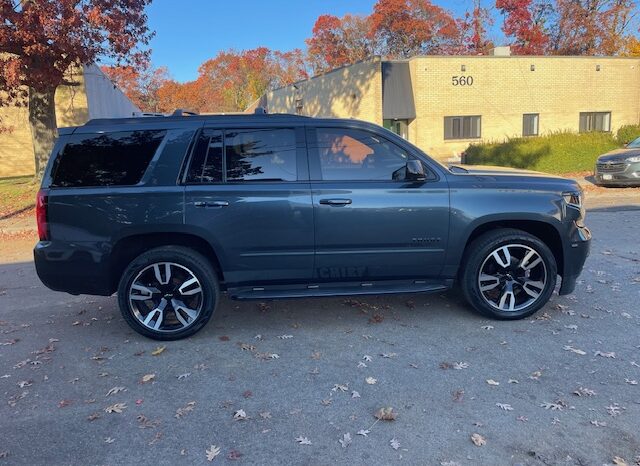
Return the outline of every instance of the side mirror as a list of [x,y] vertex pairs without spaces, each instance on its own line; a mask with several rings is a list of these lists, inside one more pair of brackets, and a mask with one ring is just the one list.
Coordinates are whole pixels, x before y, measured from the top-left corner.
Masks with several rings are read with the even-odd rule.
[[406,164],[406,170],[405,179],[412,181],[425,181],[426,177],[424,167],[421,161],[414,159],[409,159]]

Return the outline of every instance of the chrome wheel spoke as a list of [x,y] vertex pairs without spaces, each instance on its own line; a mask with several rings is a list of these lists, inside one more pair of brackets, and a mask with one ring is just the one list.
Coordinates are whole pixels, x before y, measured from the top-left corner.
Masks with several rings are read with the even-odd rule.
[[541,281],[526,280],[521,286],[526,293],[534,299],[538,298],[540,294],[544,289],[545,284]]
[[509,246],[505,246],[498,249],[492,253],[494,259],[502,268],[506,268],[510,266],[511,262],[511,255],[509,251]]
[[[520,263],[519,267],[527,271],[531,270],[539,264],[542,260],[540,256],[533,250],[530,250],[525,256]],[[535,259],[531,262],[528,262],[532,259]]]
[[480,275],[480,291],[488,291],[493,289],[500,285],[500,280],[498,276],[492,275],[484,274],[484,273]]
[[189,296],[202,292],[199,281],[196,277],[192,277],[192,278],[186,281],[180,286],[178,290],[181,295],[187,295]]
[[158,306],[148,313],[143,322],[147,326],[155,330],[159,329],[163,321],[164,317],[164,310],[168,302],[163,298],[160,302]]
[[504,310],[513,311],[515,307],[516,301],[515,295],[511,284],[507,284],[502,294],[499,304],[500,309]]
[[[176,299],[172,299],[172,305],[176,315],[176,318],[186,327],[196,319],[199,313],[197,310],[191,309],[186,306],[182,301]],[[186,316],[186,320],[183,314],[184,313]]]
[[[155,264],[153,265],[156,280],[161,284],[164,285],[168,284],[171,278],[171,263],[164,263],[162,264]],[[163,269],[164,275],[161,273],[161,269]]]
[[[138,300],[145,301],[153,298],[153,293],[160,293],[156,288],[150,287],[145,286],[137,283],[135,283],[131,286],[130,295],[130,299],[134,300]],[[135,290],[138,293],[134,293]]]

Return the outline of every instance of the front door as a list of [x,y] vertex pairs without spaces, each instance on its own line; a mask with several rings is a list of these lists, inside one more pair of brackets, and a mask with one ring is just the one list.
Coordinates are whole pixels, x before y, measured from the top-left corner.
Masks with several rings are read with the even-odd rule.
[[186,177],[185,200],[185,224],[195,229],[213,245],[223,268],[225,281],[232,284],[244,284],[299,280],[308,281],[312,274],[314,255],[313,216],[303,128],[287,127],[268,127],[264,128],[209,128],[202,131],[195,145]]
[[312,191],[315,221],[316,257],[314,278],[319,281],[353,280],[358,281],[436,277],[440,272],[444,262],[449,224],[449,198],[447,182],[431,172],[426,181],[408,181],[404,179],[407,159],[414,157],[401,147],[377,134],[363,129],[320,127],[308,130]]

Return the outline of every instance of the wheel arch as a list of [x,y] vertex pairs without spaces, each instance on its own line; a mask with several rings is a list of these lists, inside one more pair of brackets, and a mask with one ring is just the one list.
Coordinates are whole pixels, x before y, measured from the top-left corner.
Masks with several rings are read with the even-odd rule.
[[556,262],[558,272],[562,277],[564,269],[564,253],[562,237],[556,226],[548,221],[536,220],[500,219],[485,222],[475,226],[470,232],[466,239],[461,264],[464,263],[464,258],[468,253],[469,247],[475,239],[488,232],[494,230],[507,228],[520,230],[529,233],[544,242],[553,254]]
[[136,257],[145,252],[154,248],[164,246],[184,246],[196,251],[209,260],[213,268],[220,283],[224,283],[224,275],[222,266],[217,253],[213,246],[201,236],[192,233],[180,232],[157,232],[153,233],[143,233],[133,234],[120,238],[114,245],[110,255],[110,268],[111,286],[114,291],[117,287],[117,284],[122,274],[129,263]]

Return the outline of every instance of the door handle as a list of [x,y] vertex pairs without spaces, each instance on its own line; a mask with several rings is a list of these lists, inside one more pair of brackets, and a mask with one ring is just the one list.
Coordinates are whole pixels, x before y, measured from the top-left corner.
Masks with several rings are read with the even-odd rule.
[[320,204],[334,206],[341,206],[348,205],[352,203],[352,199],[321,199],[319,202]]
[[228,201],[221,200],[217,200],[215,201],[198,201],[194,202],[194,206],[197,207],[225,207],[229,205]]

